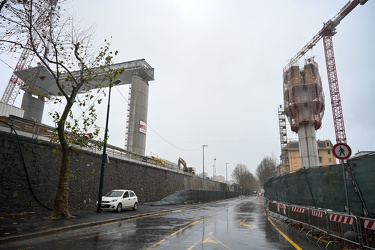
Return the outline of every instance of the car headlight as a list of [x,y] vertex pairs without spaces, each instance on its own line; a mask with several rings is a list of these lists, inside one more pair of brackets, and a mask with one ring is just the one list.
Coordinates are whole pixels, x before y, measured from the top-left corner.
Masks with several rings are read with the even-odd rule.
[[116,202],[117,200],[118,199],[114,199],[109,202]]

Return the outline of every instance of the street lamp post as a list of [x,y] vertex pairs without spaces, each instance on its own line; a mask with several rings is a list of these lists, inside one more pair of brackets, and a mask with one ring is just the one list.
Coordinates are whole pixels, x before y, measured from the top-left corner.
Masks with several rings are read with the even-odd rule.
[[213,165],[213,173],[212,180],[214,180],[214,171],[215,165]]
[[213,171],[213,180],[216,174],[215,171],[216,173],[216,158],[214,158],[214,162]]
[[203,179],[205,179],[205,178],[204,174],[205,176],[204,172],[205,174],[204,169],[204,148],[209,146],[207,145],[203,145]]
[[110,81],[109,88],[108,102],[107,109],[106,124],[105,128],[104,141],[103,149],[101,166],[100,179],[98,196],[97,211],[99,213],[101,212],[102,194],[103,184],[104,176],[105,164],[107,160],[106,147],[107,147],[108,131],[109,117],[110,107],[111,89],[113,85],[116,85],[120,83],[122,81],[119,79],[115,80],[117,81],[111,82]]
[[226,163],[226,182],[228,185],[228,180],[227,171],[227,167],[229,163]]

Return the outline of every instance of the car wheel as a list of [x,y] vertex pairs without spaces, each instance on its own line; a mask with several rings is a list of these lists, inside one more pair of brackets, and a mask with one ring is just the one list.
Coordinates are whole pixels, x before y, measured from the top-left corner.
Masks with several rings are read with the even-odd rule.
[[122,205],[120,202],[117,206],[116,210],[117,212],[121,212],[122,210]]
[[135,212],[138,208],[138,203],[136,203],[138,202],[134,203],[133,209]]

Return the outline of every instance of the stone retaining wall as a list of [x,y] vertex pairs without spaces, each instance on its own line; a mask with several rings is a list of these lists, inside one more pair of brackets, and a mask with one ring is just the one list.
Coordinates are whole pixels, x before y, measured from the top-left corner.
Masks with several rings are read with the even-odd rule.
[[[50,208],[53,206],[54,197],[57,187],[61,158],[59,146],[47,142],[19,136],[19,141],[15,135],[0,131],[0,211],[36,211],[41,209],[43,205]],[[118,188],[134,190],[139,198],[140,203],[159,200],[180,190],[196,190],[227,191],[227,184],[204,179],[184,173],[173,172],[167,169],[157,168],[146,164],[130,162],[125,160],[110,158],[110,163],[105,168],[103,193]],[[71,168],[69,206],[73,210],[94,209],[98,194],[101,159],[101,154],[96,154],[75,148],[71,156]]]

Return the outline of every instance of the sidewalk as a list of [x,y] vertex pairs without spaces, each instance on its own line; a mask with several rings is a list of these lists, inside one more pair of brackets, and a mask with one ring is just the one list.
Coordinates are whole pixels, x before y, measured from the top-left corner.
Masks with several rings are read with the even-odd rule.
[[72,215],[77,216],[73,219],[49,220],[48,217],[51,213],[50,211],[42,212],[12,213],[8,214],[0,213],[0,245],[4,243],[33,237],[75,229],[124,220],[132,219],[150,215],[165,213],[187,206],[185,205],[168,205],[160,206],[140,205],[137,211],[125,210],[119,213],[115,212],[105,212],[97,213],[96,210],[90,211],[70,211]]

